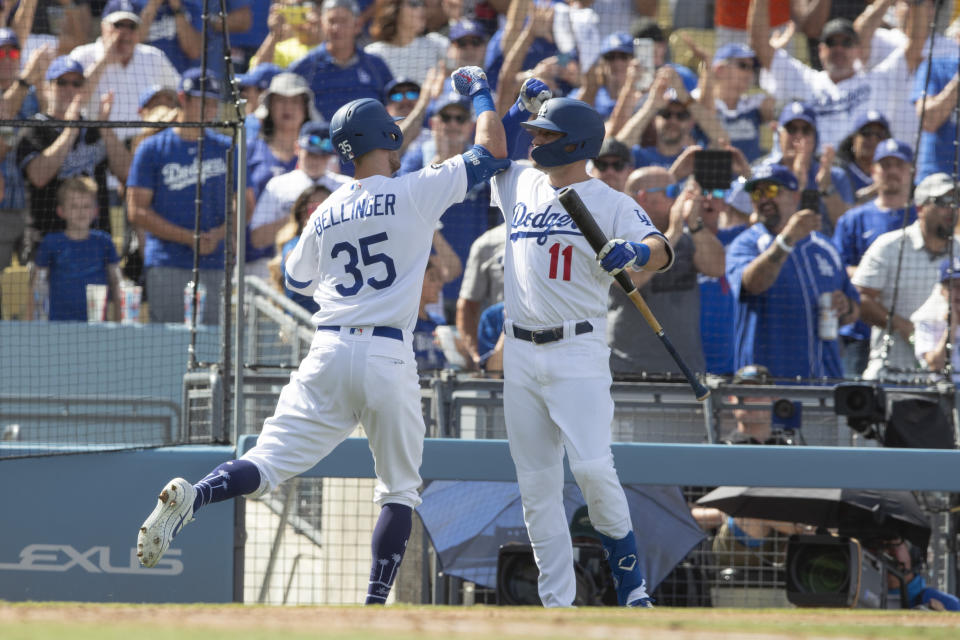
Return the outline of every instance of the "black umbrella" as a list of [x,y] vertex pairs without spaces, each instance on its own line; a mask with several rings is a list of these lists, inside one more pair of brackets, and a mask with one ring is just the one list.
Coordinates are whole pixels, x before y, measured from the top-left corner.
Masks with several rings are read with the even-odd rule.
[[912,493],[905,491],[884,491],[859,489],[784,488],[744,487],[719,487],[697,501],[700,506],[716,508],[732,516],[801,523],[828,528],[837,528],[841,534],[864,538],[890,538],[901,537],[924,549],[929,542],[931,527],[925,513]]

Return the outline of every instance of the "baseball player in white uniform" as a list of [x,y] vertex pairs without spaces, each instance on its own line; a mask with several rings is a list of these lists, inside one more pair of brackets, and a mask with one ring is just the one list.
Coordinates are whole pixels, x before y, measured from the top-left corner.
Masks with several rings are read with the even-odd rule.
[[[659,272],[671,267],[674,251],[634,200],[586,174],[586,161],[597,156],[604,136],[603,120],[587,103],[565,98],[552,98],[542,102],[536,119],[518,123],[533,135],[532,168],[516,164],[492,179],[492,201],[500,207],[506,219],[505,290],[504,402],[507,433],[521,491],[525,522],[539,570],[538,592],[544,607],[572,606],[576,593],[572,543],[562,501],[564,450],[587,503],[590,521],[602,538],[622,606],[652,606],[639,562],[626,499],[615,470],[610,445],[614,405],[610,393],[609,349],[604,339],[610,276],[629,266]],[[557,199],[557,190],[568,185],[574,187],[610,241],[598,257]]]
[[355,179],[339,188],[312,214],[284,267],[287,286],[314,299],[321,309],[312,317],[318,328],[309,353],[281,392],[275,414],[265,421],[256,446],[239,459],[222,464],[195,485],[177,477],[166,484],[154,509],[138,533],[138,555],[143,566],[154,567],[182,526],[204,505],[243,495],[260,496],[311,467],[328,454],[361,423],[367,433],[378,479],[373,500],[382,507],[372,540],[373,559],[366,604],[385,603],[411,532],[412,509],[419,504],[420,466],[425,432],[412,339],[431,241],[440,215],[451,205],[463,199],[470,188],[508,165],[503,129],[492,109],[477,118],[477,144],[463,154],[399,178],[390,177],[400,166],[401,131],[379,102],[362,98],[340,107],[330,123],[332,142],[344,160],[356,163]]

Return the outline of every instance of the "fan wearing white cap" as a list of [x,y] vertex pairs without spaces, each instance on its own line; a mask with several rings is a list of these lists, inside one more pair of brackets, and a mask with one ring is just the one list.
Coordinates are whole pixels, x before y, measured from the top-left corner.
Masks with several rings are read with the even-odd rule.
[[[939,262],[950,255],[960,255],[960,246],[954,233],[957,220],[958,193],[955,180],[945,173],[936,173],[923,179],[915,189],[914,200],[917,210],[917,220],[909,226],[882,234],[866,250],[852,278],[861,295],[862,307],[861,317],[872,327],[869,362],[863,375],[864,379],[896,380],[915,379],[919,367],[910,341],[915,331],[910,316],[920,308],[940,276]],[[885,348],[886,327],[892,314],[889,348]]]
[[[104,8],[101,23],[101,37],[95,42],[75,48],[69,55],[83,66],[88,81],[95,88],[86,107],[89,114],[97,113],[100,96],[112,92],[114,96],[110,119],[124,121],[138,121],[139,95],[153,85],[176,87],[181,77],[163,52],[154,47],[140,43],[140,17],[131,0],[110,0]],[[140,133],[137,127],[115,129],[117,136],[124,140]]]

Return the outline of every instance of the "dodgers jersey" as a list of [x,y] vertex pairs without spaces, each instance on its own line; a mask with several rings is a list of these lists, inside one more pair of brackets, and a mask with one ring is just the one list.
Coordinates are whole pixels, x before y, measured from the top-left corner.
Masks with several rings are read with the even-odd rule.
[[[597,264],[596,254],[557,198],[557,191],[549,183],[549,177],[537,169],[512,163],[509,169],[491,179],[492,202],[500,207],[507,223],[504,284],[506,317],[520,326],[530,328],[557,326],[568,320],[606,317],[609,286],[613,278]],[[622,238],[637,242],[652,234],[662,236],[639,205],[625,194],[615,191],[597,178],[572,185],[608,239]],[[667,270],[674,260],[671,249],[669,263],[661,271]]]
[[459,155],[446,161],[400,177],[372,176],[342,185],[311,214],[296,246],[288,256],[285,266],[286,281],[300,292],[312,296],[321,309],[312,318],[317,325],[376,325],[412,330],[416,321],[424,276],[434,230],[441,215],[449,206],[464,199],[467,188],[467,175],[463,157]]

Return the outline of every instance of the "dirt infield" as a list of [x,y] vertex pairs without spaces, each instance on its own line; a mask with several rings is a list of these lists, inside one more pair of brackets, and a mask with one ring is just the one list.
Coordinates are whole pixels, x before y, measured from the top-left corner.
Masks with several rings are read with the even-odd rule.
[[341,607],[287,607],[231,605],[117,605],[53,603],[0,604],[0,636],[5,640],[42,639],[72,640],[134,638],[141,640],[176,638],[180,640],[234,638],[241,629],[245,639],[278,638],[297,640],[301,638],[418,640],[436,639],[493,640],[663,638],[670,640],[695,640],[745,638],[753,640],[868,638],[960,638],[960,615],[917,611],[903,612],[856,610],[744,610],[662,608],[644,611],[600,608],[552,611],[534,608],[392,606],[385,608]]

